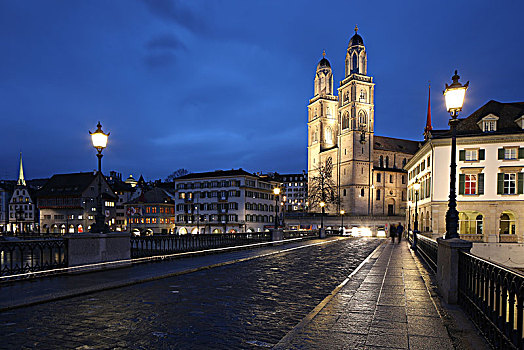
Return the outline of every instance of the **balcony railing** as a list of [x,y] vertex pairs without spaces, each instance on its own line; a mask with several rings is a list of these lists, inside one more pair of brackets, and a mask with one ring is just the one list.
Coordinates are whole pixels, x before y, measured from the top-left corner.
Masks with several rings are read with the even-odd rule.
[[523,314],[524,298],[524,276],[506,268],[468,253],[459,252],[459,303],[481,330],[494,349],[524,349],[523,331],[524,318]]

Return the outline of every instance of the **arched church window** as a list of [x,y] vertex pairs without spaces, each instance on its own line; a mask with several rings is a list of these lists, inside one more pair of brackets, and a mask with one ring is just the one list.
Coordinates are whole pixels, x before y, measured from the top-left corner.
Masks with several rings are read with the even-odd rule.
[[354,53],[352,57],[352,70],[356,70],[358,67],[358,57],[356,53]]
[[325,130],[325,142],[327,143],[331,143],[333,142],[332,139],[333,138],[332,131],[331,127],[327,126]]
[[328,107],[326,109],[326,114],[328,118],[332,118],[333,117],[332,114],[331,109],[332,108]]
[[348,102],[349,100],[349,93],[347,90],[344,95],[344,102]]
[[380,167],[382,168],[384,164],[384,160],[382,154],[379,159],[379,167]]
[[366,126],[367,124],[367,117],[365,112],[360,110],[358,120],[360,126]]
[[406,158],[404,158],[402,162],[402,165],[404,168],[407,162]]
[[349,127],[349,114],[346,112],[343,117],[342,122],[342,129],[348,129]]
[[389,166],[389,156],[386,156],[385,163],[385,167],[388,168]]
[[360,102],[366,102],[366,93],[364,89],[361,89],[360,92]]

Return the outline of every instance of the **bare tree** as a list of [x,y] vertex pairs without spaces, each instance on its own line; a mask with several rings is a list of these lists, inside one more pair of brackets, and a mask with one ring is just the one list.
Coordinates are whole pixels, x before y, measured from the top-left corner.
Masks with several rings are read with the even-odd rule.
[[309,173],[308,190],[308,200],[310,208],[320,208],[320,203],[324,202],[326,207],[322,209],[328,209],[330,205],[338,206],[340,199],[338,195],[338,188],[332,178],[332,166],[331,162],[326,162],[327,163],[317,168],[312,172]]
[[175,179],[188,174],[190,173],[187,169],[182,168],[175,170],[173,173],[166,177],[165,181],[168,182],[173,182]]

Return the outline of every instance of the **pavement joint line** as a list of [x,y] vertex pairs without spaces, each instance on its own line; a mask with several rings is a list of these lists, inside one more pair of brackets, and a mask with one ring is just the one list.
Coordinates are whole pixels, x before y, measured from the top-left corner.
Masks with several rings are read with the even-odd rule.
[[327,296],[307,315],[284,336],[272,349],[287,349],[294,337],[304,329],[313,319],[334,297],[352,278],[364,265],[370,261],[379,250],[383,250],[388,241],[383,241],[380,245],[375,248],[359,265],[356,269],[352,271],[350,275],[342,282]]
[[337,242],[342,240],[349,239],[349,237],[338,237],[335,239],[331,239],[326,241],[314,243],[263,254],[237,259],[227,261],[215,264],[207,265],[176,272],[144,278],[139,278],[122,282],[111,283],[111,282],[96,286],[81,289],[75,292],[54,293],[55,296],[51,297],[45,297],[40,299],[34,298],[27,301],[5,306],[0,306],[0,313],[9,310],[41,304],[99,292],[149,282],[162,279],[191,273],[199,271],[218,267],[225,266],[278,254],[284,254],[299,249],[312,247],[314,246]]
[[243,245],[219,248],[206,249],[197,251],[186,252],[162,255],[157,255],[150,257],[127,259],[83,265],[56,269],[52,269],[5,276],[0,276],[0,283],[11,282],[15,280],[19,280],[32,278],[43,277],[65,273],[86,272],[92,272],[96,270],[95,267],[106,267],[111,268],[114,264],[114,268],[124,267],[128,264],[135,264],[144,263],[161,260],[160,261],[169,259],[209,253],[213,253],[225,251],[238,250],[255,247],[299,241],[310,237],[301,237],[267,242],[254,243]]

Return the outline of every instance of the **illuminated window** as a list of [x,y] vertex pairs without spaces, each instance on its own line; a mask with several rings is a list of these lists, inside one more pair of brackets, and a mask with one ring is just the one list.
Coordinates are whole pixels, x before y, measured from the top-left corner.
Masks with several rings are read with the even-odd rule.
[[478,154],[477,150],[465,150],[465,160],[468,161],[477,161],[478,159],[477,154]]
[[467,175],[466,173],[465,178],[465,192],[463,192],[467,195],[473,195],[477,194],[477,175]]
[[504,173],[504,181],[503,194],[516,194],[516,174],[514,173]]
[[517,159],[518,148],[513,148],[504,148],[504,159],[507,160],[513,160]]

